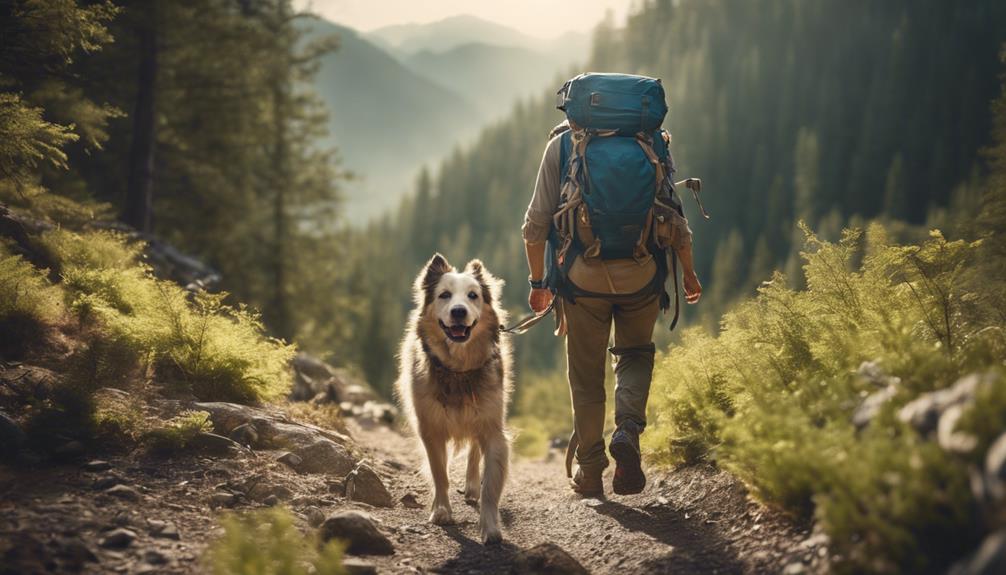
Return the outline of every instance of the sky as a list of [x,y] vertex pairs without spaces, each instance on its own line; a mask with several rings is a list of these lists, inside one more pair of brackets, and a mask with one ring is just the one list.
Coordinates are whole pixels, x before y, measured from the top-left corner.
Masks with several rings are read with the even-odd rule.
[[364,31],[368,31],[392,24],[427,23],[462,14],[468,14],[516,29],[528,35],[546,38],[557,36],[568,31],[590,31],[610,9],[620,23],[634,0],[294,0],[294,5],[301,9],[309,9],[334,22]]

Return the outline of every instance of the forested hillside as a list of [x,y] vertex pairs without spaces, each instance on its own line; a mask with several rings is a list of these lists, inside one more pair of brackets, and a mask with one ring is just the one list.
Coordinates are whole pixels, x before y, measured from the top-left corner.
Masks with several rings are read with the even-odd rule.
[[[741,3],[657,0],[644,3],[623,28],[604,23],[596,32],[588,70],[640,73],[663,78],[672,108],[664,125],[674,134],[673,148],[681,176],[702,176],[711,222],[700,221],[689,198],[684,201],[695,232],[698,271],[708,289],[700,306],[685,310],[684,323],[714,325],[728,304],[769,278],[774,268],[797,272],[802,235],[795,227],[800,219],[832,240],[849,220],[892,218],[920,225],[965,194],[954,191],[972,177],[979,148],[988,143],[989,103],[997,94],[998,50],[1006,35],[1006,4],[990,0],[971,2],[924,1],[869,2],[762,0]],[[360,295],[381,294],[380,310],[356,328],[364,337],[346,358],[363,364],[371,380],[383,386],[393,379],[392,366],[383,360],[394,348],[408,301],[408,278],[435,248],[456,259],[478,256],[509,283],[505,302],[514,309],[524,309],[526,271],[519,230],[548,130],[562,119],[551,93],[521,104],[506,122],[486,130],[476,144],[449,157],[431,173],[419,175],[415,193],[395,213],[356,237]],[[558,368],[558,341],[541,328],[518,341],[519,364],[528,371]]]

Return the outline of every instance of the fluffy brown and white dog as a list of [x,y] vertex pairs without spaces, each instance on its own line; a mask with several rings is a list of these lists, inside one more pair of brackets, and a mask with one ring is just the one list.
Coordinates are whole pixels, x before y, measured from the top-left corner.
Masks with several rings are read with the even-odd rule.
[[511,355],[509,343],[498,328],[506,321],[505,312],[498,306],[502,281],[493,277],[478,260],[471,260],[460,273],[439,254],[435,254],[419,274],[414,284],[415,304],[400,351],[400,374],[396,384],[402,407],[425,450],[434,490],[430,522],[443,525],[453,523],[449,492],[447,443],[453,441],[456,449],[468,444],[468,456],[464,496],[466,503],[474,505],[481,501],[479,526],[483,542],[488,544],[502,541],[498,506],[509,466],[509,442],[505,422],[510,385]]

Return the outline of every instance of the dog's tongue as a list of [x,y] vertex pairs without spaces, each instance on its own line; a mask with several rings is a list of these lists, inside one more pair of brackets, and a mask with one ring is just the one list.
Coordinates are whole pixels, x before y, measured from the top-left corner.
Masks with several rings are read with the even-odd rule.
[[454,325],[450,327],[450,332],[452,336],[457,337],[461,337],[465,336],[466,332],[466,327],[462,325]]

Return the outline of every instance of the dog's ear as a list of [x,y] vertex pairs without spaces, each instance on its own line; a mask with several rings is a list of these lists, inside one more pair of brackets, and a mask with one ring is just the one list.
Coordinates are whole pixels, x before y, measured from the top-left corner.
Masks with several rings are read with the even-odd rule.
[[423,305],[428,305],[433,298],[433,291],[443,275],[455,270],[440,253],[435,253],[433,257],[429,260],[417,278],[415,285],[415,289],[417,297],[417,301],[421,301]]
[[483,264],[479,259],[474,259],[466,263],[465,272],[471,274],[480,284],[484,301],[490,304],[498,297],[498,293],[502,285],[502,281],[494,276],[485,269]]

